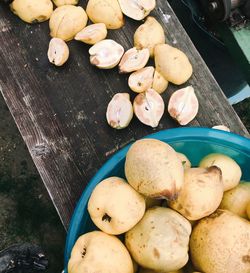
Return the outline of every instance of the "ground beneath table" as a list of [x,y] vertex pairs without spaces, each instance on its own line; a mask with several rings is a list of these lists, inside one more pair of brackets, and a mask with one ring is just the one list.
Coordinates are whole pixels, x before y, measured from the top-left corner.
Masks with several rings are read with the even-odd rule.
[[63,255],[65,239],[65,232],[60,220],[45,188],[14,122],[1,95],[0,100],[0,114],[1,118],[0,129],[0,218],[0,250],[15,243],[24,242],[31,242],[40,245],[45,250],[50,262],[50,269],[45,273],[50,273],[61,272],[63,265]]
[[250,98],[249,98],[235,105],[233,105],[234,108],[241,119],[243,123],[249,132],[250,132]]

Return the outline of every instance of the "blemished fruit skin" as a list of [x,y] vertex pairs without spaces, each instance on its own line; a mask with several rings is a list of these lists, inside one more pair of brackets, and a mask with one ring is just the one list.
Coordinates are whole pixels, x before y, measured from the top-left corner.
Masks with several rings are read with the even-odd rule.
[[191,231],[191,224],[183,216],[171,209],[162,207],[154,207],[147,210],[141,221],[133,228],[126,233],[125,238],[125,243],[132,257],[140,266],[157,271],[173,271],[181,269],[188,261],[188,250],[189,238]]
[[128,251],[121,241],[116,237],[105,233],[100,231],[93,231],[85,234],[79,237],[74,246],[72,250],[70,259],[68,265],[68,273],[86,273],[84,272],[93,273],[99,272],[102,273],[133,273],[133,263]]
[[86,9],[86,11],[90,20],[94,23],[103,23],[106,25],[107,29],[117,29],[121,28],[124,24],[125,20],[118,2],[117,0],[89,0]]
[[221,170],[215,166],[207,168],[190,168],[185,170],[184,175],[184,183],[181,190],[179,194],[175,200],[169,202],[169,206],[174,209],[180,213],[189,220],[198,220],[213,213],[219,206],[221,202],[223,195],[223,185],[221,173]]
[[250,273],[250,222],[226,210],[219,210],[207,217],[200,220],[193,230],[190,240],[190,249],[191,259],[196,269],[202,272],[211,273]]
[[222,178],[224,186],[224,191],[230,190],[238,185],[240,181],[242,173],[240,166],[233,159],[226,155],[217,153],[212,153],[203,158],[199,164],[199,166],[205,168],[209,167],[213,165],[218,167],[221,169],[222,173]]
[[137,191],[146,196],[154,198],[170,199],[174,199],[182,187],[184,180],[184,171],[181,160],[178,157],[174,149],[166,143],[155,139],[143,139],[135,142],[130,148],[126,156],[125,167],[125,173],[128,183]]
[[21,19],[27,23],[33,24],[36,23],[43,22],[49,19],[53,11],[53,3],[49,0],[40,0],[38,5],[36,0],[15,0],[11,3],[10,7],[13,13],[15,14]]
[[247,215],[249,220],[250,220],[250,201],[247,207]]
[[193,72],[193,69],[191,64],[188,58],[185,53],[178,49],[167,44],[160,44],[155,46],[154,51],[156,70],[164,76],[166,80],[173,83],[177,85],[180,85],[186,82],[191,76]]
[[141,219],[145,212],[145,198],[140,194],[133,189],[124,179],[117,177],[110,177],[105,179],[98,184],[93,191],[90,197],[88,204],[88,211],[92,220],[96,226],[106,233],[116,235],[121,234],[127,231],[137,224]]
[[164,44],[165,42],[165,37],[164,30],[158,21],[153,17],[149,16],[146,20],[145,23],[138,27],[139,28],[135,31],[134,38],[134,46],[139,49],[145,48],[149,48],[150,52],[150,56],[153,57],[154,55],[154,49],[157,44]]
[[87,25],[88,18],[86,13],[84,9],[83,8],[79,6],[69,5],[62,5],[64,6],[57,7],[53,12],[50,18],[49,24],[51,37],[61,38],[61,39],[65,41],[69,41],[73,39],[75,35]]

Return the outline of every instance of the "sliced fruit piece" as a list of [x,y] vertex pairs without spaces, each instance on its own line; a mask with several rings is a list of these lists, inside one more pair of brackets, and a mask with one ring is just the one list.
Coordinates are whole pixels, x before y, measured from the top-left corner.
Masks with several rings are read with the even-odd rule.
[[128,126],[133,116],[133,107],[131,102],[130,101],[130,97],[128,93],[119,93],[115,95],[114,96],[108,105],[107,109],[106,116],[107,121],[110,126],[116,129],[122,129]]
[[156,1],[154,0],[118,0],[122,11],[125,15],[135,20],[141,20],[145,18],[155,7],[156,5]]
[[165,107],[164,102],[162,98],[156,91],[152,89],[148,89],[146,92],[138,94],[135,99],[133,104],[134,112],[138,119],[144,124],[153,127],[157,127],[162,116],[164,112]]
[[89,49],[90,59],[91,64],[97,66],[98,68],[109,69],[115,67],[119,62],[124,52],[124,48],[119,44],[113,40],[109,39],[106,39],[99,42],[94,45]]
[[170,98],[168,106],[168,111],[171,116],[172,117],[177,120],[180,125],[185,125],[192,121],[194,119],[198,112],[199,104],[198,100],[194,92],[194,90],[192,86],[188,86],[188,87],[180,89],[174,92]]
[[140,69],[144,67],[147,63],[149,59],[150,54],[149,53],[149,49],[145,48],[147,49],[138,50],[134,47],[126,51],[121,60],[119,66],[119,72],[122,73],[128,73],[139,70]]
[[98,23],[96,24],[92,24],[86,27],[76,34],[76,35],[74,39],[85,43],[88,44],[93,45],[102,40],[106,38],[107,34],[107,29],[105,24],[103,23]]
[[135,92],[139,93],[144,92],[150,88],[152,87],[155,67],[149,66],[141,69],[132,73],[129,77],[128,82],[129,87]]
[[50,62],[51,63],[57,66],[61,66],[68,60],[69,56],[69,49],[67,45],[62,39],[58,38],[52,38],[49,44],[49,47],[47,55]]

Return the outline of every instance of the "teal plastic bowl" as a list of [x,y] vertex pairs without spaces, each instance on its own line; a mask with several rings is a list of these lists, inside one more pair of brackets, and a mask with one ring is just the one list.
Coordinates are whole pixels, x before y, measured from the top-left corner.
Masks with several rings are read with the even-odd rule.
[[[213,129],[196,127],[192,128],[180,128],[164,130],[151,135],[146,136],[146,138],[154,138],[165,142],[172,146],[176,151],[184,153],[188,157],[192,164],[192,166],[196,166],[203,157],[210,153],[221,153],[229,156],[235,160],[241,167],[243,173],[242,180],[250,181],[250,139],[245,138],[235,134]],[[67,272],[67,265],[70,257],[71,251],[78,237],[87,232],[97,229],[91,220],[87,208],[87,203],[92,191],[99,182],[108,177],[113,176],[117,176],[124,177],[124,164],[126,154],[131,144],[130,144],[113,155],[102,167],[91,180],[83,193],[78,203],[72,218],[67,236],[65,250],[65,272]]]

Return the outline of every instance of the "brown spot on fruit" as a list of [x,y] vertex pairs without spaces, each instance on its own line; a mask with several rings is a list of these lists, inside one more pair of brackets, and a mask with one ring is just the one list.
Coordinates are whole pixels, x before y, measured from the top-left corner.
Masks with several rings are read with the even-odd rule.
[[170,201],[172,201],[176,199],[177,197],[176,189],[175,184],[174,182],[174,186],[172,191],[166,190],[160,192],[150,196],[151,198],[166,199]]
[[158,260],[160,258],[160,254],[158,250],[159,249],[154,248],[153,250],[153,254]]
[[242,257],[242,261],[245,263],[250,263],[250,255],[246,255]]
[[190,214],[189,210],[185,209],[185,216],[191,216],[191,212]]
[[217,211],[210,215],[209,218],[213,218],[211,219],[216,218],[223,214],[225,212],[222,210],[217,210]]
[[177,209],[179,211],[183,209],[183,206],[180,204],[178,204]]
[[81,256],[83,259],[86,254],[86,247],[84,247],[82,253],[81,251]]
[[215,173],[215,174],[219,173],[219,174],[222,178],[222,172],[220,168],[216,166],[212,166],[207,168],[208,173]]
[[109,222],[111,222],[111,218],[112,219],[109,215],[105,213],[102,218],[102,221]]

